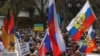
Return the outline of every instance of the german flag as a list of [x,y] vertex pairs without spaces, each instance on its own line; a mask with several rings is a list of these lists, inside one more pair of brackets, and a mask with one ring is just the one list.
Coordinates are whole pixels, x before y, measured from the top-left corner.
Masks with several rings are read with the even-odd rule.
[[4,21],[4,24],[2,32],[2,39],[5,47],[8,51],[13,50],[14,51],[15,44],[14,46],[15,42],[15,33],[14,22],[14,18],[12,10],[9,9],[8,12],[8,14]]
[[9,48],[9,44],[8,31],[9,24],[10,16],[9,18],[10,8],[8,11],[7,17],[5,17],[2,29],[2,37],[1,38],[3,42],[5,49],[8,50]]

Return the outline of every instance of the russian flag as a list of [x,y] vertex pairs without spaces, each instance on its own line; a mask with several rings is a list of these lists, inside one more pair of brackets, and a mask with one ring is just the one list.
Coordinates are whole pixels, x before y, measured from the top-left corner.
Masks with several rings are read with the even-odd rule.
[[51,52],[52,51],[51,44],[48,33],[48,31],[47,31],[41,44],[39,50],[39,56],[46,56],[47,51],[48,52]]
[[82,45],[82,48],[81,46],[80,51],[84,52],[85,53],[93,53],[91,52],[97,48],[96,41],[95,36],[96,38],[95,33],[92,27],[92,26],[89,28],[88,34],[85,40],[86,44],[87,45]]
[[86,39],[88,43],[88,47],[86,49],[85,53],[90,53],[97,48],[96,41],[95,36],[96,38],[95,32],[92,27],[93,26],[91,26],[88,32],[88,39]]
[[89,28],[92,23],[96,20],[95,14],[93,12],[91,7],[90,6],[89,2],[87,1],[83,7],[77,15],[71,22],[67,27],[66,27],[71,37],[73,37],[74,40],[77,41],[81,38],[82,33],[88,28]]
[[49,32],[49,36],[52,46],[53,55],[55,56],[59,56],[62,52],[66,51],[66,46],[64,42],[64,40],[61,33],[58,22],[57,18],[56,7],[55,9],[55,4],[54,0],[49,0],[49,4],[48,15],[48,24]]

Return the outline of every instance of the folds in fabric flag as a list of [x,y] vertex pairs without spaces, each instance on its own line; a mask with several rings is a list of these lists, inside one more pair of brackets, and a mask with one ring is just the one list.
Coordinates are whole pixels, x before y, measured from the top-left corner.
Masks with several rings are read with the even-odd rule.
[[15,34],[14,21],[14,17],[12,12],[9,8],[8,13],[8,14],[6,18],[5,19],[3,28],[2,33],[2,38],[4,46],[8,52],[10,48],[11,50],[11,46],[13,46],[12,50],[13,48],[14,50],[15,45],[14,47],[15,40],[15,36],[14,38]]
[[82,33],[89,27],[90,27],[90,26],[96,19],[96,18],[93,12],[91,7],[90,6],[89,2],[87,1],[83,7],[77,15],[71,22],[67,27],[66,27],[71,37],[76,41],[78,41],[81,37]]
[[66,51],[66,48],[63,37],[62,36],[59,26],[57,18],[56,7],[55,9],[55,4],[54,0],[49,0],[49,4],[48,13],[48,23],[49,33],[49,37],[52,44],[52,48],[53,54],[55,56],[59,56],[62,52]]
[[8,29],[9,39],[10,45],[9,49],[13,49],[11,50],[15,51],[15,27],[14,20],[14,16],[12,10],[10,10],[10,20]]
[[52,50],[51,46],[51,42],[49,38],[48,31],[47,31],[45,35],[43,40],[39,49],[39,56],[46,56],[47,51],[48,52],[51,52]]
[[1,39],[2,39],[5,49],[8,50],[9,48],[9,41],[8,34],[8,30],[10,18],[9,19],[10,8],[8,11],[7,17],[5,17],[2,30],[2,35]]
[[80,49],[81,52],[88,53],[93,53],[91,52],[97,48],[96,41],[95,36],[96,38],[95,33],[92,27],[92,26],[89,28],[88,34],[85,40],[85,46],[84,43]]
[[96,38],[95,32],[92,27],[92,25],[89,29],[87,39],[86,37],[86,42],[87,40],[88,45],[86,49],[85,53],[90,53],[97,48],[96,41],[95,36]]
[[15,27],[14,22],[14,16],[12,10],[10,12],[10,20],[8,30],[8,34],[15,33],[15,30],[14,25]]
[[15,34],[16,34],[15,26],[14,19],[13,11],[11,9],[10,11],[9,15],[10,13],[9,18],[10,18],[9,21],[8,33],[9,39],[9,45],[10,43],[9,51],[12,50],[17,53],[17,56],[20,56],[21,54],[21,52],[19,42]]

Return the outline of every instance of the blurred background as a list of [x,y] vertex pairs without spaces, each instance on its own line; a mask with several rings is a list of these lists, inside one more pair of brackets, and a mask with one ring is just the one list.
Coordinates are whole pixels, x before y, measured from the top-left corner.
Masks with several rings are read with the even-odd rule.
[[[47,23],[47,19],[48,13],[47,15],[48,7],[48,0],[0,0],[0,25],[1,27],[4,19],[4,18],[7,14],[8,9],[11,8],[12,8],[13,12],[14,12],[15,22],[16,28],[22,28],[29,27],[33,27],[33,28],[37,26],[38,28],[38,26],[42,28],[43,31],[47,26],[46,27]],[[55,0],[56,2],[56,4],[57,12],[60,18],[61,29],[64,31],[66,31],[65,27],[66,29],[66,27],[70,22],[77,14],[82,7],[86,1],[87,0]],[[100,33],[100,2],[99,4],[100,0],[89,0],[89,1],[94,12],[97,18],[97,19],[94,24],[95,25],[93,25],[96,32],[99,38],[100,36],[99,37]]]

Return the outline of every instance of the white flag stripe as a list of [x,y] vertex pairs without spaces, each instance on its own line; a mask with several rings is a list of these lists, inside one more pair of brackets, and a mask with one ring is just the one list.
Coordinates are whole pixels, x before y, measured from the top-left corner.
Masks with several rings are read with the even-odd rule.
[[63,37],[60,30],[57,18],[57,16],[55,4],[54,5],[54,22],[55,26],[56,38],[58,46],[61,52],[62,51],[66,51],[66,45],[65,45]]

